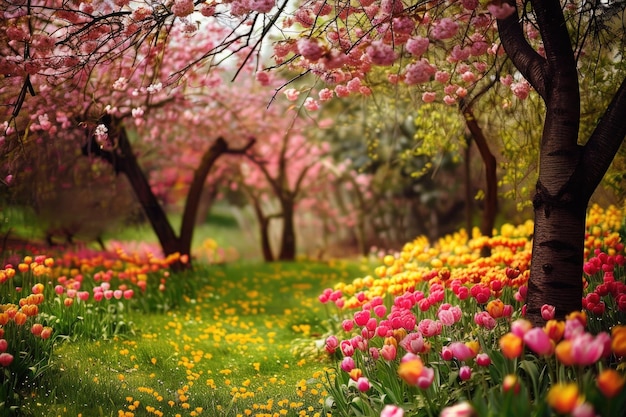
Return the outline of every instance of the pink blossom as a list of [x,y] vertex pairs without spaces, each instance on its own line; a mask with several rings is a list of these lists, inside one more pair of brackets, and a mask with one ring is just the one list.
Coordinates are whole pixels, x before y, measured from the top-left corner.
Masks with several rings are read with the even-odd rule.
[[456,103],[456,99],[453,97],[449,95],[445,95],[443,99],[443,102],[448,105],[452,105]]
[[394,405],[385,405],[385,406],[381,412],[380,417],[403,417],[404,415],[404,409],[398,406]]
[[436,68],[429,63],[427,59],[421,59],[418,61],[410,64],[406,67],[405,72],[405,83],[409,85],[424,83],[430,80],[430,79],[436,72]]
[[14,358],[10,353],[4,352],[2,353],[0,353],[0,366],[4,367],[8,367],[12,362]]
[[467,89],[463,87],[458,87],[455,93],[457,97],[462,98],[466,97],[467,93],[468,93]]
[[327,88],[324,88],[318,93],[320,101],[327,101],[333,98],[334,93],[333,92],[333,91]]
[[396,54],[391,45],[386,44],[378,40],[374,41],[367,47],[366,52],[369,57],[374,64],[382,66],[388,66],[393,64],[396,58]]
[[514,83],[510,86],[515,96],[522,100],[526,99],[528,97],[530,90],[530,84],[526,81],[524,80],[517,83]]
[[351,94],[350,93],[348,89],[345,85],[337,85],[335,88],[335,94],[339,97],[347,97]]
[[471,54],[471,48],[466,46],[462,48],[460,45],[455,45],[450,53],[448,57],[448,61],[452,63],[467,60]]
[[193,13],[194,9],[194,5],[193,0],[175,0],[173,5],[171,9],[173,14],[179,17],[183,17],[187,16],[192,13]]
[[475,10],[479,3],[479,1],[477,0],[461,0],[461,4],[462,4],[464,8],[470,11]]
[[426,103],[431,103],[435,101],[436,99],[436,93],[434,92],[424,92],[422,95],[422,101]]
[[515,7],[505,2],[501,2],[499,5],[493,4],[489,4],[487,7],[488,11],[497,19],[505,19],[511,15],[516,11]]
[[476,80],[476,76],[473,72],[469,71],[465,71],[461,76],[461,78],[464,82],[468,83],[471,83],[475,81]]
[[316,100],[311,97],[307,97],[305,100],[303,105],[306,110],[311,111],[315,111],[319,109],[319,104]]
[[298,100],[297,99],[300,93],[299,91],[293,88],[290,88],[286,90],[285,89],[284,93],[287,99],[287,100],[292,101]]
[[382,13],[386,15],[398,14],[403,11],[404,7],[402,0],[382,0],[380,5]]
[[256,75],[256,80],[263,86],[267,86],[269,85],[271,80],[269,75],[267,72],[263,71],[261,72],[257,72]]
[[255,11],[261,13],[268,13],[272,10],[275,5],[275,0],[248,0],[248,8],[253,11]]
[[524,343],[534,352],[539,355],[547,355],[551,354],[554,350],[554,343],[542,328],[536,327],[529,330],[524,334],[523,339]]
[[431,33],[434,38],[440,40],[452,38],[458,32],[459,26],[457,22],[451,18],[443,18],[437,22],[433,28]]
[[323,48],[320,46],[316,40],[308,38],[300,38],[297,43],[297,47],[298,53],[306,59],[310,61],[317,61],[323,56],[324,52]]
[[356,77],[352,79],[346,84],[347,89],[352,93],[359,92],[361,87],[361,82],[360,78]]
[[430,42],[428,38],[419,36],[415,37],[409,38],[405,46],[405,48],[408,52],[414,56],[419,57],[427,51]]

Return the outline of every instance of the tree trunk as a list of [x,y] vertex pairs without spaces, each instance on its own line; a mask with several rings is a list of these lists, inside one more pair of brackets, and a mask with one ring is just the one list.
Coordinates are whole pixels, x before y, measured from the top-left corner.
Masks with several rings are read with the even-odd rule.
[[[526,305],[526,316],[534,325],[542,325],[541,307],[545,304],[556,306],[556,318],[561,319],[571,312],[581,310],[583,289],[582,280],[586,210],[590,197],[604,175],[626,135],[626,80],[623,82],[586,145],[582,147],[577,144],[580,115],[580,97],[576,63],[559,0],[531,0],[544,47],[545,58],[537,53],[527,42],[517,13],[498,21],[501,42],[511,60],[546,103],[546,116],[540,148],[539,178],[534,199],[535,223],[530,275]],[[514,8],[516,2],[510,1]]]
[[141,168],[133,151],[125,129],[110,126],[117,130],[117,135],[119,150],[120,152],[115,154],[115,164],[116,170],[126,175],[158,239],[165,256],[178,252],[179,248],[179,241],[171,225],[167,216],[160,203],[152,191],[149,182]]
[[[483,235],[492,237],[498,208],[497,187],[497,168],[496,159],[490,150],[485,136],[473,113],[472,109],[468,107],[463,110],[463,115],[468,129],[471,133],[481,156],[485,169],[486,190],[485,191],[485,205],[481,222],[480,230]],[[491,255],[491,248],[486,246],[481,249],[481,256],[487,257]]]
[[253,206],[259,225],[260,240],[263,257],[265,262],[274,262],[274,256],[271,247],[270,239],[269,234],[269,225],[272,217],[265,216],[259,202],[256,198],[252,197],[253,202]]
[[200,164],[194,172],[194,176],[189,188],[184,208],[178,245],[178,251],[183,254],[190,254],[193,236],[193,233],[204,184],[214,164],[221,155],[228,151],[228,146],[226,142],[223,138],[218,138],[214,144],[206,151],[202,157]]
[[296,239],[294,221],[294,206],[292,198],[281,198],[281,202],[283,225],[281,243],[281,247],[279,255],[279,260],[284,261],[291,261],[295,260],[296,250]]

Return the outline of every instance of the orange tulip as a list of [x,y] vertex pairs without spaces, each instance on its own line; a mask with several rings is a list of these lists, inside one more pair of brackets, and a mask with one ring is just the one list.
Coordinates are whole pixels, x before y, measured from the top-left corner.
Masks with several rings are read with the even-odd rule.
[[509,359],[513,359],[518,357],[522,355],[523,349],[523,339],[514,334],[510,332],[501,337],[499,342],[500,346],[505,357]]
[[563,365],[567,366],[571,366],[575,364],[575,360],[572,353],[572,344],[570,340],[563,340],[555,347],[555,353],[558,359]]
[[417,385],[418,378],[421,376],[424,368],[422,360],[418,357],[413,357],[415,358],[401,362],[398,368],[398,375],[406,382],[411,385]]
[[544,325],[544,330],[549,337],[557,344],[562,338],[564,334],[565,326],[565,321],[550,320]]
[[18,325],[22,325],[26,322],[27,318],[27,315],[20,311],[16,313],[13,319],[16,324]]
[[569,383],[567,384],[558,384],[553,386],[548,393],[547,397],[547,401],[550,406],[560,414],[568,414],[572,412],[581,401],[577,385],[574,383]]
[[599,374],[596,381],[599,389],[605,397],[612,398],[619,394],[622,390],[626,382],[625,378],[619,373],[613,369],[606,369]]
[[612,338],[611,347],[615,355],[619,357],[622,357],[626,356],[626,325],[617,325],[612,328],[611,333]]

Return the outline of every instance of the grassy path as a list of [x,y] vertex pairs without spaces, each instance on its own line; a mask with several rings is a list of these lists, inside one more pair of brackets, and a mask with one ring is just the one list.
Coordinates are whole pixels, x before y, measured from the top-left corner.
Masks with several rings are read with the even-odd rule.
[[323,289],[340,281],[347,281],[363,273],[356,264],[330,264],[295,263],[291,264],[240,264],[211,268],[199,273],[197,279],[203,283],[195,299],[189,299],[185,307],[159,315],[131,314],[127,316],[136,331],[135,335],[124,339],[64,343],[56,349],[48,386],[39,390],[23,411],[25,415],[44,416],[249,416],[322,416],[324,394],[321,382],[325,365],[315,347],[327,330],[324,322],[329,314],[316,299]]

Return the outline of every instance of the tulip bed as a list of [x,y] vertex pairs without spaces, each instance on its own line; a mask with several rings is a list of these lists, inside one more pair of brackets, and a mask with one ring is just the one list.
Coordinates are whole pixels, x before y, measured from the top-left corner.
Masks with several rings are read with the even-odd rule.
[[[554,309],[546,304],[541,312],[548,321],[544,328],[534,328],[522,317],[529,268],[532,224],[504,225],[493,238],[461,231],[431,243],[421,236],[397,252],[364,265],[336,262],[326,265],[303,262],[290,264],[200,267],[181,274],[170,273],[169,265],[180,257],[160,258],[147,254],[84,252],[55,256],[37,255],[8,259],[0,274],[0,415],[9,415],[226,416],[488,416],[623,416],[626,408],[625,368],[626,344],[626,278],[622,237],[624,212],[615,207],[589,209],[585,267],[580,276],[585,281],[584,310],[570,315],[566,321],[550,320]],[[485,244],[491,248],[491,257],[479,257]]]

